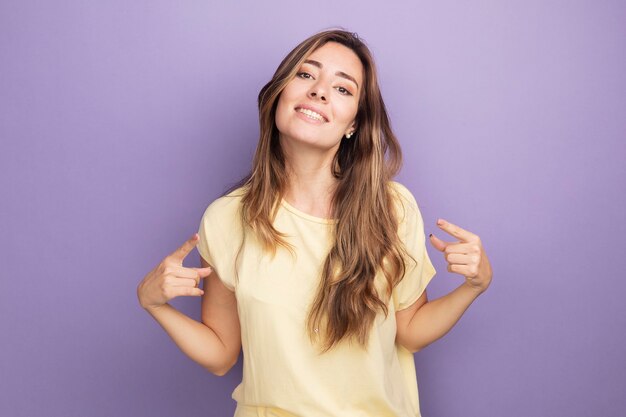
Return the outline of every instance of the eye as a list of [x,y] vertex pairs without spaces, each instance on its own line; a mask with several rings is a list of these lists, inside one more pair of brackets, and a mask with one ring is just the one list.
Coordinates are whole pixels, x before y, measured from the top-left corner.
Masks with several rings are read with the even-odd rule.
[[296,75],[301,78],[307,79],[311,79],[312,78],[311,74],[310,74],[306,72],[298,72]]
[[339,94],[348,95],[352,95],[352,93],[350,91],[343,87],[337,87],[337,90],[341,93]]

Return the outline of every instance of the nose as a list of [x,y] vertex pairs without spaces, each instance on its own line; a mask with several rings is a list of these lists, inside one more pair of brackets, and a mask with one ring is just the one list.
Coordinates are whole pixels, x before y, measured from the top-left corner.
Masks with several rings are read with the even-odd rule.
[[311,88],[308,94],[310,98],[314,99],[318,99],[322,101],[323,102],[327,102],[327,97],[326,88],[319,82],[315,83]]
[[[326,102],[326,97],[324,95],[320,94],[319,97],[320,100],[324,102]],[[313,98],[317,97],[318,93],[315,92],[311,92],[310,95]]]

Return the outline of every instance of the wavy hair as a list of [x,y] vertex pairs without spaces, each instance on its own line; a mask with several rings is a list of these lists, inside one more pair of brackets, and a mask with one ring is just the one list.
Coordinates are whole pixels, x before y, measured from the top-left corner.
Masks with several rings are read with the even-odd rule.
[[[351,139],[342,138],[332,164],[332,173],[338,181],[331,203],[331,212],[336,220],[334,227],[334,242],[323,265],[319,286],[307,318],[307,331],[311,340],[318,343],[324,353],[343,340],[356,341],[365,348],[377,313],[388,315],[387,304],[393,289],[404,275],[406,251],[398,235],[398,223],[394,202],[397,197],[389,186],[389,182],[400,169],[402,158],[400,146],[392,130],[377,80],[377,73],[372,55],[358,35],[342,30],[328,30],[313,35],[295,47],[281,62],[270,81],[261,89],[258,98],[260,136],[250,174],[232,189],[243,187],[241,214],[243,224],[253,232],[265,250],[273,256],[279,246],[294,253],[284,234],[273,228],[273,222],[287,187],[287,176],[285,160],[279,141],[279,133],[275,121],[276,110],[279,97],[284,88],[294,77],[306,58],[315,50],[328,42],[336,42],[349,48],[360,58],[365,74],[356,117],[356,130]],[[380,270],[385,278],[382,293],[375,279]]]

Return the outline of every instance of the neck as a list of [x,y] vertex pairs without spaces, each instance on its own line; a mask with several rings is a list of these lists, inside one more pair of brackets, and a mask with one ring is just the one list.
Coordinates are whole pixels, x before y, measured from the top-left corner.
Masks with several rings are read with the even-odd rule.
[[323,150],[308,147],[304,150],[302,146],[295,145],[281,146],[285,157],[288,180],[284,197],[289,204],[311,215],[324,218],[331,218],[331,201],[334,194],[337,181],[332,174],[332,161],[338,148]]

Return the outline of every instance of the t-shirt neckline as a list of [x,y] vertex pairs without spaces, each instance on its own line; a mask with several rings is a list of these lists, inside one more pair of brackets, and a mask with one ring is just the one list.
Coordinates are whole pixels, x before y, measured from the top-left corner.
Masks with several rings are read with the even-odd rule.
[[323,224],[335,224],[337,219],[328,219],[314,216],[304,212],[296,208],[290,204],[283,198],[281,201],[281,205],[294,214],[307,220]]

